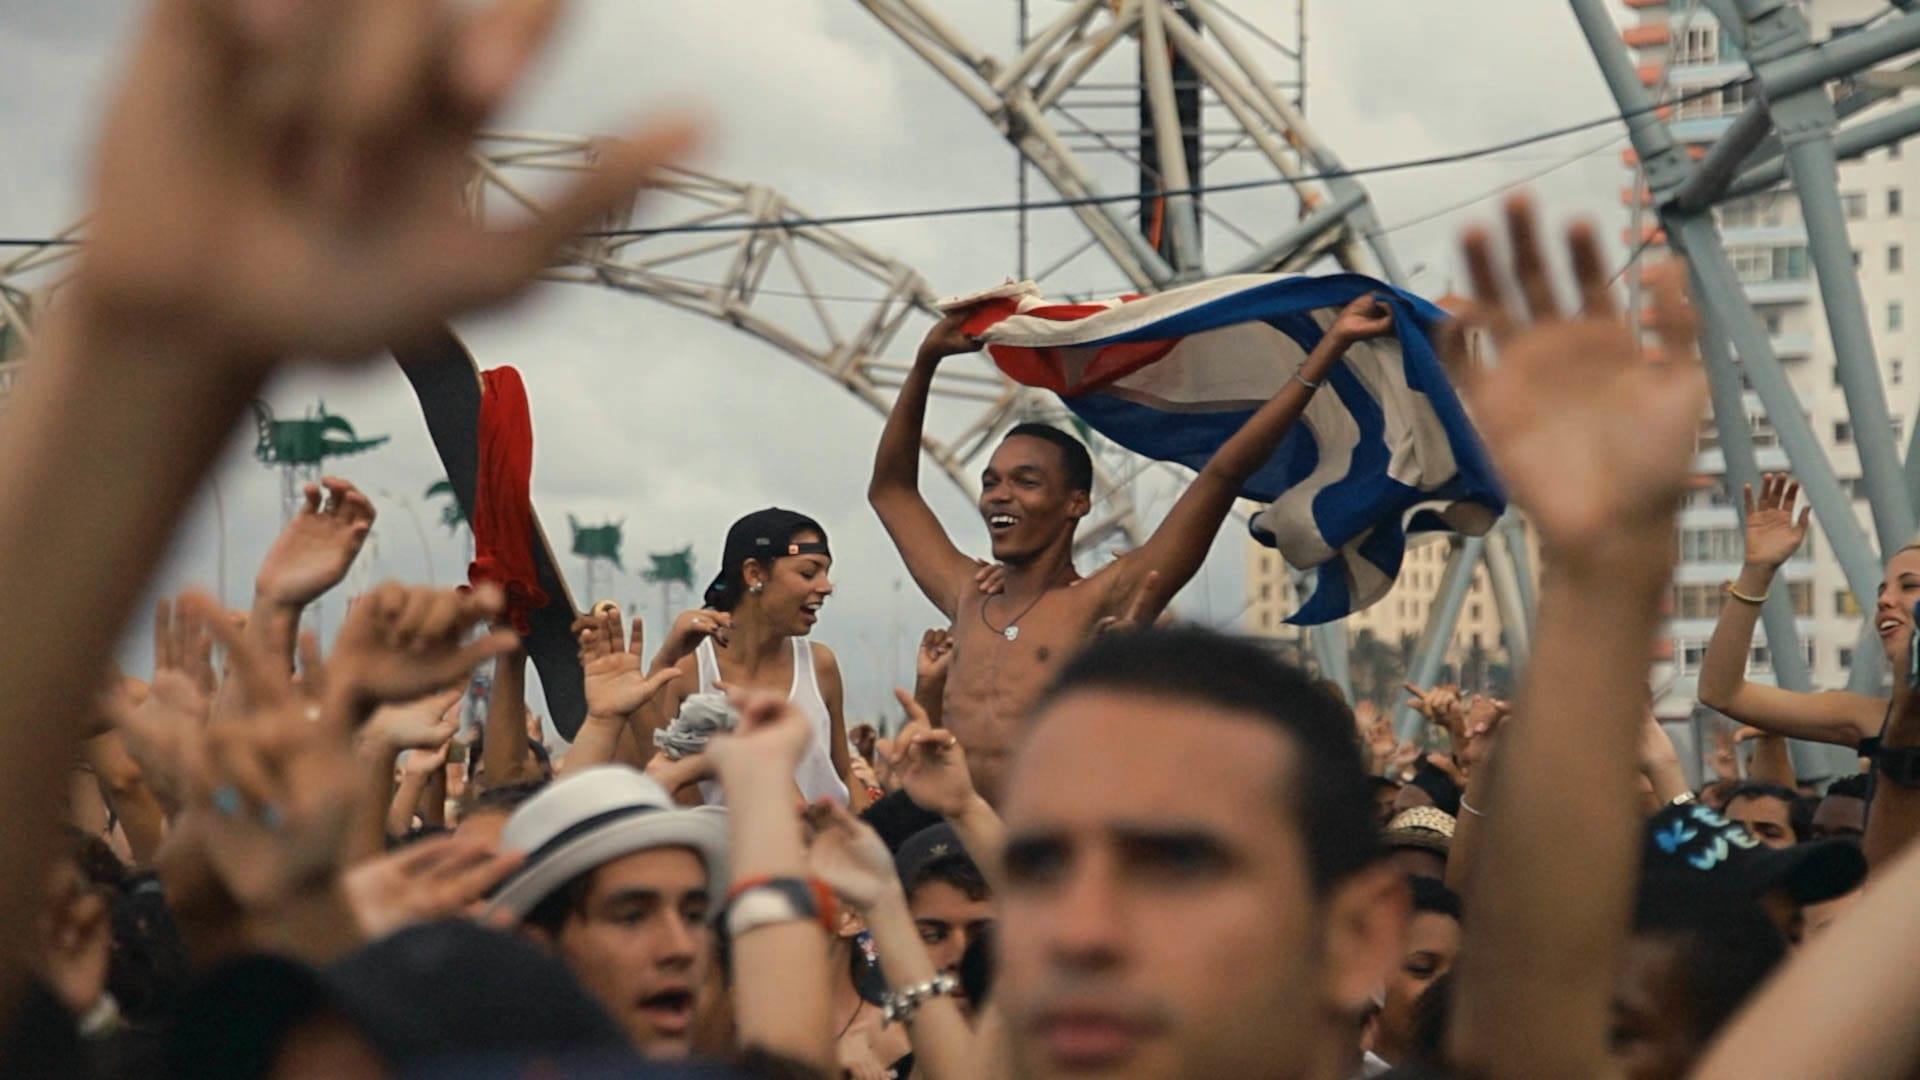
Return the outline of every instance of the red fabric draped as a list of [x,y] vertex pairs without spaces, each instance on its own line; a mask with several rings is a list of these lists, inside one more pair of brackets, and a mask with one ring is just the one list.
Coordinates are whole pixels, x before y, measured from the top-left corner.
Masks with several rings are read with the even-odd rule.
[[520,373],[509,365],[481,373],[483,392],[479,417],[477,467],[471,520],[476,556],[469,568],[469,583],[493,582],[507,593],[507,616],[515,630],[524,635],[530,631],[528,612],[545,606],[550,600],[539,585],[533,553],[534,523],[530,495],[532,435],[528,401]]

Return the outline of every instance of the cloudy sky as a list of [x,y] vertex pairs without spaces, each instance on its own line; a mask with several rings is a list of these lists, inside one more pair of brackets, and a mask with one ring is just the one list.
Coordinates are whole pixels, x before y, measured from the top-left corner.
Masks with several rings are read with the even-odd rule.
[[[849,718],[868,718],[884,708],[890,679],[911,677],[911,642],[938,617],[914,590],[863,497],[879,417],[836,385],[740,332],[641,297],[570,285],[544,287],[518,307],[461,325],[483,365],[516,364],[529,384],[536,436],[535,501],[551,532],[564,533],[564,519],[625,519],[629,568],[653,552],[694,544],[702,575],[712,572],[726,526],[744,511],[775,503],[809,511],[833,533],[838,592],[817,632],[849,672]],[[1015,155],[974,109],[852,0],[580,0],[503,128],[583,133],[619,131],[650,111],[696,109],[712,126],[696,167],[778,189],[804,210],[825,214],[998,202],[1014,196]],[[1308,15],[1308,113],[1315,130],[1350,165],[1360,166],[1471,148],[1607,114],[1611,103],[1566,6],[1549,3],[1321,0]],[[130,0],[67,0],[0,6],[0,236],[42,236],[78,215],[94,122],[140,5]],[[1492,214],[1494,189],[1551,168],[1531,185],[1558,217],[1597,215],[1617,234],[1620,130],[1617,124],[1469,163],[1368,176],[1366,184],[1416,289],[1437,295],[1460,275],[1450,244],[1459,227]],[[336,469],[372,492],[381,514],[363,576],[451,582],[459,577],[465,542],[441,529],[420,493],[442,473],[404,379],[384,360],[353,369],[292,369],[265,396],[280,415],[298,415],[320,402],[390,444]],[[158,588],[218,584],[224,551],[226,600],[243,606],[252,569],[279,525],[279,477],[253,461],[251,430],[240,431],[178,540]],[[1004,215],[850,226],[847,234],[918,269],[943,295],[977,290],[1015,270],[1014,220]],[[1186,617],[1226,624],[1242,609],[1243,532],[1229,524],[1203,573],[1175,604]],[[1013,48],[1013,0],[937,0],[953,25],[991,54]],[[986,536],[969,504],[930,471],[925,486],[962,547],[983,551]],[[1123,279],[1090,254],[1041,282],[1055,294],[1118,291]],[[1256,234],[1278,232],[1295,212],[1278,191],[1234,200],[1235,221]],[[1035,214],[1034,268],[1070,250],[1081,234],[1069,214]],[[1234,8],[1285,41],[1292,39],[1292,0],[1233,0]],[[653,615],[658,600],[630,575],[600,590]],[[1137,492],[1150,520],[1166,509],[1174,480],[1153,474]],[[1215,182],[1254,174],[1244,155],[1208,174]],[[866,315],[856,301],[834,301],[835,320],[855,324]],[[893,350],[905,360],[926,323],[913,321]],[[124,658],[142,671],[148,647],[130,635]],[[336,626],[342,601],[330,597],[319,614],[324,630]],[[585,593],[583,569],[571,558],[565,568],[578,595]],[[1032,0],[1039,19],[1065,5]]]

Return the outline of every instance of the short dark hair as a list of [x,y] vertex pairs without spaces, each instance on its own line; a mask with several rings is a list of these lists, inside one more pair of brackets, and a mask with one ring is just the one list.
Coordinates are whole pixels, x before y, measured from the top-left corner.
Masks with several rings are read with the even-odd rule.
[[1745,781],[1734,787],[1727,797],[1726,805],[1730,808],[1733,801],[1740,799],[1773,799],[1784,803],[1788,812],[1789,824],[1795,835],[1796,842],[1805,840],[1810,831],[1811,810],[1803,805],[1797,792],[1783,785],[1760,781]]
[[524,924],[538,928],[557,940],[568,921],[575,915],[583,912],[599,867],[595,866],[581,872],[542,898],[521,920]]
[[1416,913],[1433,913],[1447,916],[1460,923],[1463,917],[1463,905],[1460,895],[1437,879],[1421,875],[1410,875],[1408,879],[1411,891],[1411,912]]
[[1634,937],[1668,940],[1680,951],[1680,963],[1674,967],[1684,981],[1683,996],[1693,1003],[1694,1038],[1704,1044],[1786,957],[1786,941],[1766,914],[1751,900],[1681,894],[1649,888],[1638,897],[1633,922]]
[[1789,805],[1799,796],[1795,791],[1780,784],[1758,781],[1748,781],[1738,784],[1728,795],[1728,802],[1744,798],[1769,798],[1778,800]]
[[1061,451],[1069,489],[1091,493],[1093,485],[1093,464],[1089,450],[1078,438],[1047,424],[1028,422],[1019,424],[1010,429],[1002,441],[1018,436],[1032,437],[1051,443]]
[[1299,753],[1297,762],[1286,779],[1284,792],[1302,830],[1311,884],[1320,895],[1373,861],[1378,849],[1372,801],[1355,728],[1341,706],[1319,690],[1304,671],[1283,663],[1261,646],[1202,628],[1176,627],[1102,636],[1067,665],[1038,703],[1035,715],[1072,693],[1089,690],[1113,690],[1195,701],[1267,721]]
[[1827,788],[1825,793],[1827,797],[1842,797],[1866,800],[1870,797],[1871,787],[1871,777],[1865,773],[1857,773],[1840,777],[1832,781]]
[[949,885],[966,895],[968,899],[977,902],[990,899],[990,888],[972,859],[962,852],[929,861],[916,870],[911,879],[903,882],[904,891],[910,903],[919,890],[930,883],[941,882]]

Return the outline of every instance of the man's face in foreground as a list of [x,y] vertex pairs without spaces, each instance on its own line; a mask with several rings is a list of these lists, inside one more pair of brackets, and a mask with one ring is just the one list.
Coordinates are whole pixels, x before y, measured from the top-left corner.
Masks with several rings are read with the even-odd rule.
[[[1294,754],[1283,733],[1255,717],[1187,701],[1093,689],[1071,693],[1047,708],[1015,763],[1007,798],[1006,894],[1001,898],[1000,965],[994,993],[1011,1022],[1017,1071],[1024,1075],[1177,1076],[1255,1076],[1300,1070],[1353,1034],[1351,1018],[1396,956],[1399,908],[1387,919],[1350,918],[1345,900],[1315,901],[1295,813],[1281,801]],[[1334,954],[1373,969],[1336,977]],[[1356,938],[1384,938],[1381,949],[1355,946]]]
[[627,855],[598,867],[584,902],[566,923],[553,947],[589,992],[595,996],[644,1054],[656,1058],[685,1057],[693,1035],[695,996],[707,978],[712,952],[711,932],[706,921],[709,902],[705,866],[697,855],[685,848],[657,848]]

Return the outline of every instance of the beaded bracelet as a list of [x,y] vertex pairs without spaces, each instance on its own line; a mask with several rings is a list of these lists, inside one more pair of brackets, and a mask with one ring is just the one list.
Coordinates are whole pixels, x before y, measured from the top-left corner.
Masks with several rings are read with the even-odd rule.
[[883,1008],[884,1020],[889,1023],[910,1021],[925,1003],[935,997],[953,995],[960,989],[959,979],[949,973],[941,973],[928,981],[903,988],[886,996]]

